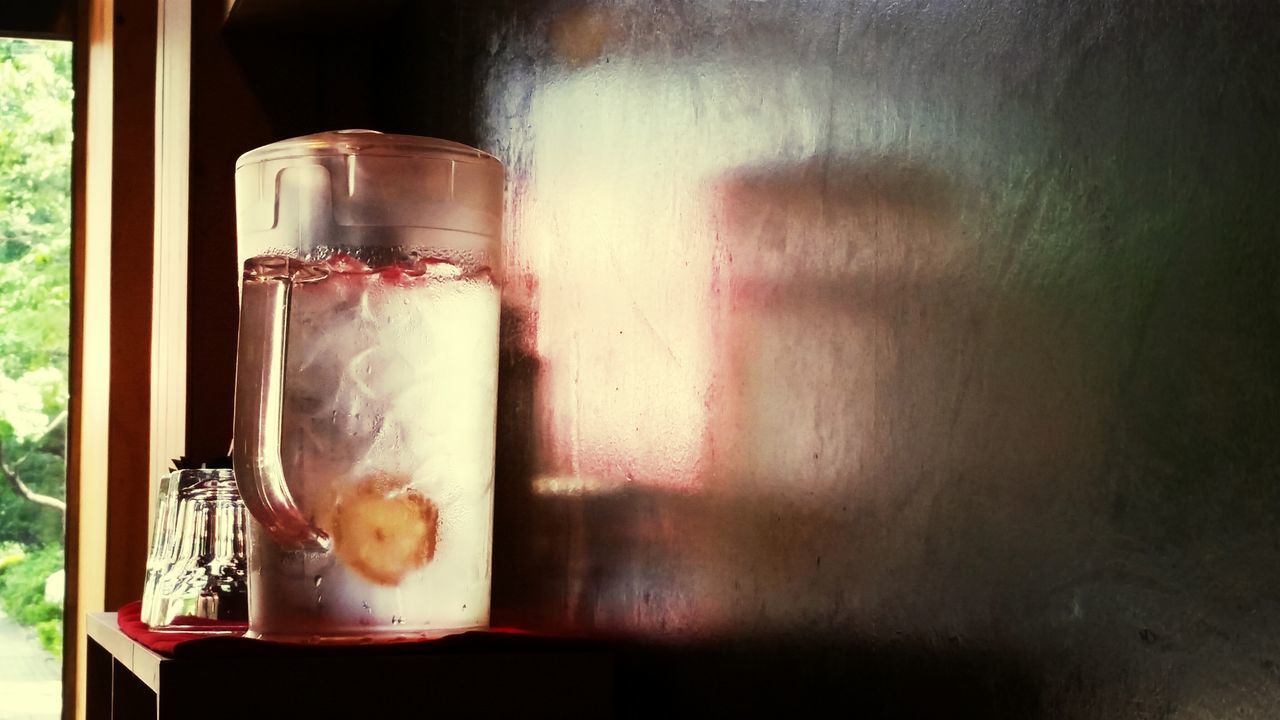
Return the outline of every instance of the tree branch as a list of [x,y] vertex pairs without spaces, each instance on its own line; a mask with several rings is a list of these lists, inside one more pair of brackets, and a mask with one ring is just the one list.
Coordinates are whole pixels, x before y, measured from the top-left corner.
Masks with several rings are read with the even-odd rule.
[[[58,510],[65,515],[67,508],[65,501],[54,497],[34,492],[23,482],[15,468],[20,465],[29,457],[30,453],[23,456],[12,467],[4,463],[4,452],[3,443],[0,443],[0,472],[17,493],[30,502]],[[37,444],[42,441],[59,425],[65,421],[67,414],[64,410],[53,420],[35,442]]]

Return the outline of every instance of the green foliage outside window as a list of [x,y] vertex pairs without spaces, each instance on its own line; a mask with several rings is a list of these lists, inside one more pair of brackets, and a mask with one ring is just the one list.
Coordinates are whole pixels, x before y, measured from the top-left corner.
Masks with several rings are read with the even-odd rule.
[[24,553],[13,544],[0,549],[0,608],[10,617],[22,624],[35,628],[42,647],[56,655],[60,655],[62,648],[62,604],[47,601],[44,594],[47,577],[63,569],[64,559],[62,547],[51,544],[29,554]]
[[65,42],[0,38],[0,473],[0,584],[0,605],[15,620],[34,627],[46,648],[61,648],[61,606],[44,600],[45,579],[63,566],[64,513],[55,506],[33,502],[15,489],[14,476],[33,494],[59,501],[65,497],[65,458],[70,292],[70,196],[72,121],[71,45]]

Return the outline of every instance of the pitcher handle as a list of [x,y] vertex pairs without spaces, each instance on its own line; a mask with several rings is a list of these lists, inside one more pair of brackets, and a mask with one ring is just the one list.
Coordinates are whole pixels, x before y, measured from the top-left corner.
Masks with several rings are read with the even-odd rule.
[[291,262],[283,261],[266,272],[246,272],[243,283],[237,354],[233,425],[233,466],[241,497],[254,518],[282,545],[318,549],[328,548],[329,536],[308,521],[299,508],[287,484],[281,456],[282,402],[289,303],[292,287]]

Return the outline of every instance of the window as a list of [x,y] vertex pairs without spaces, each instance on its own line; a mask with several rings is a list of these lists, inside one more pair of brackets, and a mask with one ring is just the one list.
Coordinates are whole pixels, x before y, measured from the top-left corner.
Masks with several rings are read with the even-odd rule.
[[72,47],[70,41],[0,38],[0,717],[56,718],[61,713],[61,662],[64,588],[65,497],[71,259]]

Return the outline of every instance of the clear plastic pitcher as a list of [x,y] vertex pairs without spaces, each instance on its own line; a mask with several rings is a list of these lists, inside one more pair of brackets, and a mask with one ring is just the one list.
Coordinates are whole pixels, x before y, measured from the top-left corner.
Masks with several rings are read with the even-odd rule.
[[496,158],[468,146],[427,138],[347,130],[290,139],[242,155],[236,169],[238,251],[243,270],[235,397],[233,460],[241,495],[253,518],[249,546],[249,633],[270,638],[336,642],[441,634],[488,624],[499,298],[499,250],[504,172]]

